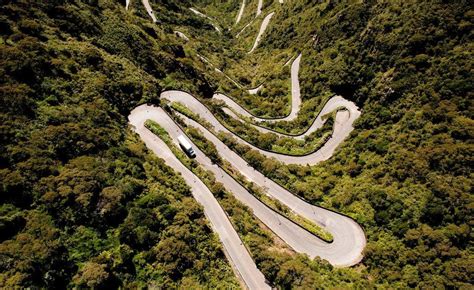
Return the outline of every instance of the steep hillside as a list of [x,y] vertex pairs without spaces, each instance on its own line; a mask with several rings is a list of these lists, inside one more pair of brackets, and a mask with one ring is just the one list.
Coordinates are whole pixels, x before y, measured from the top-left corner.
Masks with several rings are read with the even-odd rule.
[[48,288],[61,288],[73,286],[107,288],[119,286],[133,287],[186,285],[190,287],[239,287],[219,243],[209,227],[201,209],[193,198],[183,180],[147,151],[141,142],[128,129],[125,115],[138,104],[145,102],[157,103],[160,91],[170,83],[197,92],[212,91],[206,79],[190,65],[177,59],[182,50],[168,38],[160,27],[151,25],[148,20],[127,14],[122,4],[114,1],[51,1],[47,2],[28,1],[23,3],[3,3],[1,9],[1,78],[0,92],[1,103],[0,198],[1,202],[0,287],[5,288],[34,286]]
[[[127,125],[127,116],[133,108],[144,103],[160,105],[160,91],[181,89],[189,92],[210,106],[213,92],[224,92],[256,116],[279,117],[289,113],[290,69],[283,64],[302,53],[300,74],[302,109],[295,121],[263,124],[283,132],[300,132],[309,126],[328,98],[336,93],[354,102],[363,110],[354,130],[331,159],[313,166],[286,165],[258,154],[241,154],[258,170],[310,202],[350,216],[363,227],[368,241],[361,264],[350,268],[335,268],[318,258],[312,260],[289,249],[228,193],[212,188],[269,284],[282,289],[339,287],[450,288],[473,287],[472,207],[474,111],[472,100],[473,7],[471,1],[421,1],[406,2],[360,1],[316,3],[308,0],[263,1],[262,13],[257,16],[258,0],[246,0],[241,20],[236,22],[242,0],[210,1],[150,1],[158,22],[153,23],[140,1],[132,1],[128,11],[122,1],[102,0],[8,1],[1,2],[0,24],[0,288],[33,287],[48,288],[83,287],[236,288],[241,286],[202,210],[182,178],[149,151]],[[273,136],[258,133],[244,126],[234,131],[257,143],[272,144]],[[249,53],[265,17],[274,13],[255,51]],[[254,95],[247,91],[263,83],[263,88]],[[207,14],[209,18],[200,17],[188,8]]]
[[[271,167],[261,159],[253,161],[263,170],[267,167],[267,174],[314,203],[321,204],[350,215],[362,224],[366,231],[368,242],[364,263],[371,278],[377,284],[387,283],[401,287],[426,286],[460,286],[472,279],[472,210],[472,139],[474,130],[472,95],[472,6],[463,1],[453,4],[419,1],[411,3],[379,3],[327,4],[316,5],[309,1],[290,1],[284,5],[272,4],[275,14],[266,34],[254,56],[245,56],[242,61],[235,53],[235,59],[248,65],[245,59],[258,59],[248,71],[257,71],[267,63],[278,64],[278,51],[302,51],[304,55],[300,70],[303,103],[320,98],[327,92],[336,93],[356,102],[364,110],[355,130],[335,157],[320,165],[309,168],[299,168],[279,165],[275,162]],[[242,104],[251,108],[260,108],[264,113],[265,94],[258,94]],[[230,74],[239,74],[246,75],[246,71],[231,69]]]

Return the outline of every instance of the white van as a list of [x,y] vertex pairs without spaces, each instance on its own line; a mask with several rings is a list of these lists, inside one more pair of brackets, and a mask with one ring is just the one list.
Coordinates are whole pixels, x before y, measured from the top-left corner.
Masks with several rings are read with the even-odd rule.
[[183,135],[179,135],[178,138],[178,139],[180,146],[182,149],[189,157],[194,158],[196,157],[196,155],[194,150],[189,142]]

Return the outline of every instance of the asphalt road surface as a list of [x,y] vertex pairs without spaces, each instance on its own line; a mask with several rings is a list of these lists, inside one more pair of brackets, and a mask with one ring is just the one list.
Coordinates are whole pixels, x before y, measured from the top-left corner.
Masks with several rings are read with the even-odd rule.
[[[205,18],[209,20],[211,25],[214,27],[217,32],[221,33],[221,29],[215,24],[214,25],[214,20],[208,16],[202,13],[194,8],[189,8],[192,12],[201,17]],[[147,0],[142,0],[145,1]]]
[[[325,242],[269,208],[262,203],[224,171],[212,163],[210,159],[194,145],[193,146],[197,154],[196,161],[206,169],[214,173],[217,181],[221,182],[228,191],[234,194],[236,198],[251,208],[255,216],[291,247],[298,252],[307,254],[310,258],[319,257],[327,260],[334,266],[343,267],[357,264],[362,258],[362,253],[366,243],[365,235],[362,229],[354,220],[338,213],[307,203],[254,169],[242,158],[230,149],[209,131],[194,121],[182,116],[187,124],[200,129],[205,137],[215,145],[221,157],[229,162],[250,181],[266,189],[266,193],[286,205],[295,213],[312,221],[331,233],[333,237],[333,243]],[[256,266],[225,213],[206,185],[181,163],[164,142],[144,127],[145,121],[149,119],[157,122],[167,131],[174,142],[178,144],[177,137],[184,134],[163,109],[146,105],[142,105],[133,110],[129,117],[130,123],[148,147],[171,167],[180,173],[192,190],[192,194],[203,207],[213,229],[217,234],[233,267],[245,283],[251,289],[266,289],[270,288],[265,282],[265,278]],[[173,102],[180,102],[213,125],[215,132],[221,131],[231,134],[240,142],[246,144],[259,151],[267,157],[272,157],[286,164],[316,164],[331,157],[336,149],[353,130],[353,123],[360,115],[360,111],[355,104],[339,96],[332,97],[324,106],[314,122],[305,133],[294,138],[302,139],[323,126],[322,116],[341,107],[346,109],[337,113],[332,135],[322,148],[311,154],[304,156],[289,156],[260,150],[237,136],[225,128],[200,101],[190,94],[179,91],[164,91],[160,97]],[[301,53],[292,63],[291,71],[292,97],[290,114],[283,118],[271,120],[270,122],[291,121],[297,118],[301,103],[298,75],[301,57]],[[222,94],[218,94],[213,97],[222,100],[233,110],[227,110],[231,116],[237,118],[241,115],[252,118],[257,122],[269,120],[253,116],[230,98]],[[269,13],[263,21],[250,53],[256,48],[273,14]],[[141,0],[155,23],[156,19],[147,0]],[[257,17],[261,12],[262,0],[258,0]],[[211,19],[197,10],[190,8],[196,14]],[[243,0],[237,23],[246,4]],[[270,132],[267,128],[255,127],[262,132]],[[126,8],[131,2],[127,0]],[[217,31],[221,30],[213,24]]]
[[[249,118],[253,118],[257,122],[268,121],[268,122],[291,121],[295,120],[297,116],[300,109],[301,103],[301,97],[299,79],[299,71],[302,54],[299,54],[297,58],[293,60],[291,67],[291,110],[289,115],[283,118],[273,119],[265,119],[256,117],[251,114],[234,101],[229,97],[224,94],[215,94],[213,98],[224,101],[227,106],[235,112],[239,114]],[[263,132],[271,131],[263,128]],[[248,91],[252,94],[253,92]]]
[[253,46],[249,52],[247,53],[252,53],[257,47],[262,37],[262,36],[266,29],[270,21],[270,20],[274,14],[274,12],[272,12],[265,17],[260,27],[258,34],[256,38]]
[[242,0],[242,2],[238,15],[236,20],[236,24],[238,24],[240,21],[244,11],[245,7],[245,0]]
[[185,105],[192,111],[213,125],[216,131],[220,131],[231,134],[240,142],[250,146],[253,150],[258,150],[267,157],[273,157],[286,164],[313,165],[330,158],[340,143],[342,143],[346,137],[348,137],[353,129],[353,123],[360,114],[355,105],[341,97],[337,96],[330,99],[325,106],[316,119],[314,123],[306,133],[302,136],[296,138],[302,138],[324,124],[322,120],[321,116],[339,107],[343,106],[348,110],[340,111],[336,114],[336,119],[332,135],[328,141],[317,151],[305,156],[290,156],[261,150],[252,144],[247,142],[223,126],[212,114],[205,105],[188,93],[179,91],[167,91],[162,93],[161,97],[167,99],[173,102],[179,102]]
[[[334,241],[328,244],[270,209],[263,204],[225,172],[211,162],[209,158],[194,145],[197,156],[196,161],[200,163],[204,168],[213,172],[217,180],[238,199],[252,209],[254,214],[276,234],[297,252],[305,253],[312,258],[318,256],[329,261],[334,266],[350,266],[360,261],[365,243],[365,236],[361,228],[351,219],[339,214],[307,203],[297,197],[281,187],[252,168],[239,156],[208,131],[189,120],[191,124],[202,130],[205,137],[215,145],[222,158],[230,161],[235,168],[250,180],[268,189],[267,193],[289,207],[296,213],[309,219],[328,230],[333,236]],[[249,286],[257,280],[261,273],[255,272],[255,266],[248,255],[246,260],[232,252],[242,254],[242,246],[240,240],[227,219],[224,212],[208,189],[198,180],[196,176],[182,165],[163,142],[144,127],[144,122],[148,119],[158,122],[170,135],[174,142],[178,145],[177,136],[184,134],[181,130],[161,108],[143,105],[133,110],[129,117],[130,122],[149,148],[159,156],[163,158],[168,165],[182,174],[187,183],[191,185],[196,198],[204,207],[204,211],[209,218],[214,229],[218,234],[234,264],[245,281],[250,280]],[[245,269],[254,269],[248,274]],[[228,237],[231,232],[232,238]],[[256,278],[254,272],[258,274]]]
[[[215,145],[217,150],[223,159],[231,162],[233,166],[249,180],[260,186],[268,189],[268,194],[289,207],[296,213],[314,222],[329,231],[334,236],[334,241],[329,244],[320,240],[320,246],[303,251],[311,257],[318,256],[328,260],[332,264],[336,266],[349,266],[358,263],[362,257],[362,251],[366,243],[364,232],[356,222],[345,216],[307,203],[269,179],[249,165],[245,160],[229,148],[204,127],[191,119],[182,116],[186,123],[201,130],[204,136]],[[211,113],[207,108],[191,95],[180,91],[167,91],[162,93],[161,97],[170,101],[183,103],[195,113],[199,115],[213,126],[215,131],[220,131],[231,134],[239,141],[248,145],[266,155],[270,154],[278,160],[284,162],[289,160],[299,164],[315,164],[330,157],[338,145],[344,140],[343,136],[350,134],[352,126],[350,119],[346,118],[348,114],[345,110],[339,114],[342,118],[337,120],[333,137],[322,148],[313,154],[301,157],[295,156],[289,156],[263,151],[244,141],[225,128]],[[223,180],[224,186],[234,193],[235,186]],[[258,215],[258,210],[255,205],[242,201],[254,210],[254,214]],[[309,243],[309,238],[301,238],[301,244]],[[304,246],[292,247],[298,252],[297,248],[303,248]],[[279,231],[268,225],[275,232]],[[284,237],[280,237],[290,244]]]
[[262,12],[263,0],[258,0],[256,15],[257,18],[261,13]]
[[[170,134],[176,142],[177,135],[183,134],[173,121],[171,120],[161,108],[141,106],[133,110],[129,116],[129,121],[135,132],[139,134],[141,138],[149,149],[153,151],[156,155],[164,159],[167,165],[179,172],[186,182],[191,188],[194,198],[203,206],[204,212],[210,223],[213,229],[218,235],[224,247],[225,251],[233,266],[250,289],[271,289],[266,283],[263,274],[259,271],[247,250],[243,244],[224,211],[206,185],[182,164],[163,141],[143,126],[144,122],[148,119],[154,120],[167,129]],[[202,152],[198,152],[200,157],[204,156]]]
[[[147,11],[148,15],[152,18],[154,24],[157,20],[153,12],[151,5],[149,4],[149,0],[142,0],[142,2]],[[127,11],[131,2],[131,0],[126,0],[126,9]]]

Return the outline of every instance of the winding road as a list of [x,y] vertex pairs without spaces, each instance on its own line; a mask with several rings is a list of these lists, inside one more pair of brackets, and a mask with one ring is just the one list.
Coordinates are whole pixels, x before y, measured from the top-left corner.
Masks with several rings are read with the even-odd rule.
[[[208,16],[202,13],[196,9],[194,8],[189,8],[192,12],[201,17],[205,18],[209,20],[211,24],[218,33],[221,33],[221,29],[215,24],[214,25],[214,20]],[[147,0],[142,0],[145,1]]]
[[[149,0],[142,0],[142,3],[146,9],[148,14],[152,19],[153,23],[156,23],[157,21],[157,20],[153,12],[151,5],[149,4]],[[131,2],[131,0],[126,0],[126,9],[127,11]]]
[[[262,133],[273,133],[281,137],[289,137],[302,140],[307,136],[321,128],[324,124],[323,116],[339,108],[344,108],[346,111],[339,111],[336,115],[336,123],[334,131],[331,138],[321,150],[310,155],[317,156],[321,156],[316,159],[308,160],[307,164],[313,164],[325,160],[330,157],[338,145],[347,137],[353,129],[353,123],[359,117],[361,113],[358,107],[352,102],[348,101],[340,96],[334,96],[327,101],[319,114],[309,128],[304,133],[295,136],[278,132],[253,124],[251,125]],[[266,119],[268,118],[260,118],[255,116],[238,104],[231,98],[223,94],[215,94],[213,98],[223,101],[227,107],[223,109],[227,114],[234,118],[244,122],[240,115],[252,119],[256,122],[269,122],[292,121],[296,119],[301,106],[301,97],[299,79],[299,70],[302,54],[299,54],[297,58],[292,62],[291,69],[291,110],[289,114],[282,118]],[[285,159],[285,163],[303,164],[300,157],[294,158],[280,157]],[[265,152],[264,154],[269,157],[275,157],[275,154]],[[323,155],[327,157],[322,159]]]
[[301,97],[299,80],[298,76],[302,54],[299,54],[297,58],[292,62],[291,69],[291,110],[288,116],[283,118],[273,119],[269,119],[259,118],[254,116],[226,95],[222,94],[216,94],[214,97],[217,99],[224,101],[225,104],[234,111],[246,117],[252,118],[256,121],[260,122],[265,121],[273,122],[282,121],[291,121],[295,120],[300,109],[301,103]]
[[[214,144],[223,159],[231,161],[233,167],[251,181],[267,189],[267,194],[289,207],[293,212],[310,220],[330,232],[334,238],[332,243],[325,242],[269,208],[257,199],[223,170],[211,162],[209,158],[194,145],[197,154],[196,161],[206,169],[214,173],[217,181],[221,182],[228,191],[233,193],[236,198],[252,209],[254,215],[297,252],[304,253],[313,258],[317,256],[327,260],[334,266],[342,267],[354,265],[362,259],[362,252],[366,243],[365,234],[359,225],[352,219],[329,210],[309,204],[264,176],[253,168],[241,157],[230,149],[211,132],[196,122],[181,115],[187,125],[200,129],[203,133],[204,137]],[[252,289],[262,289],[264,280],[247,252],[242,250],[242,243],[222,209],[208,189],[204,187],[197,177],[180,163],[165,143],[145,128],[144,124],[147,119],[156,121],[167,131],[174,142],[178,144],[177,137],[185,134],[166,113],[162,108],[145,105],[141,105],[131,112],[129,122],[151,150],[164,159],[167,164],[182,174],[187,183],[191,185],[193,195],[204,208],[205,213],[214,229],[218,234],[234,266],[248,287]],[[318,151],[305,157],[289,156],[259,150],[261,153],[287,163],[306,164],[315,164],[330,157],[336,148],[353,129],[349,111],[342,111],[337,114],[332,138]],[[232,134],[238,141],[258,149],[226,129],[198,99],[188,93],[180,91],[166,91],[161,94],[161,98],[174,102],[180,102],[211,124],[216,132],[220,131]],[[341,97],[336,97],[331,99],[317,117],[340,106],[358,109],[355,105]]]
[[[326,114],[341,108],[337,113],[331,137],[319,150],[305,156],[290,156],[262,150],[244,140],[230,131],[209,111],[207,107],[191,94],[181,91],[163,91],[160,98],[181,103],[212,125],[212,132],[200,124],[178,113],[187,125],[199,129],[207,140],[213,143],[222,158],[229,161],[233,167],[250,181],[265,189],[266,194],[284,204],[297,214],[315,223],[332,234],[333,242],[329,244],[268,207],[260,201],[245,188],[218,166],[212,163],[210,159],[189,140],[197,154],[196,161],[205,169],[211,171],[219,182],[240,201],[252,209],[254,215],[292,248],[297,252],[307,254],[310,258],[321,257],[337,267],[345,267],[357,264],[363,258],[362,253],[366,243],[365,235],[361,227],[351,218],[324,208],[309,204],[251,167],[246,161],[217,138],[215,134],[219,132],[230,134],[241,144],[245,144],[269,158],[273,158],[285,164],[313,165],[330,158],[338,147],[352,132],[354,122],[361,114],[356,105],[340,96],[334,96],[327,101],[309,128],[302,134],[297,136],[281,133],[276,134],[297,139],[302,139],[323,126],[325,122],[322,117]],[[164,159],[167,165],[179,172],[190,187],[194,198],[203,206],[205,214],[214,230],[217,234],[234,269],[250,289],[270,289],[263,275],[257,267],[226,214],[211,192],[200,179],[181,163],[166,144],[143,125],[148,120],[153,120],[166,130],[175,144],[178,145],[177,136],[186,134],[162,108],[146,105],[141,105],[133,110],[128,118],[133,129],[156,155]],[[277,119],[267,119],[254,116],[225,94],[215,94],[213,98],[224,102],[227,107],[224,111],[232,117],[243,121],[241,116],[249,118],[256,122],[269,122],[294,121],[298,116],[302,103],[298,76],[302,54],[298,54],[291,64],[291,111],[287,116]],[[250,53],[254,51],[274,13],[265,16]],[[147,0],[141,0],[155,23],[155,18]],[[255,124],[250,124],[263,133],[275,132]],[[245,5],[243,0],[236,22],[240,21]],[[195,13],[212,21],[209,17],[194,9],[189,8]],[[257,17],[261,12],[262,0],[258,0]],[[249,91],[251,94],[259,92],[262,85]],[[185,35],[176,31],[177,36],[189,41]],[[208,62],[206,58],[198,55],[203,61]],[[126,4],[127,10],[131,0],[127,0]],[[219,28],[213,24],[216,30],[220,32]]]
[[251,49],[248,53],[252,53],[257,47],[260,41],[262,36],[266,29],[271,19],[274,14],[274,12],[272,12],[265,17],[260,27],[259,31],[252,48]]
[[[214,144],[223,159],[231,161],[232,165],[249,180],[268,189],[267,193],[287,206],[296,213],[314,222],[327,230],[333,235],[334,241],[330,243],[325,242],[266,207],[236,181],[215,165],[195,146],[197,156],[196,161],[206,169],[212,171],[216,176],[217,181],[222,182],[226,189],[233,193],[238,199],[251,208],[256,216],[274,232],[296,251],[307,254],[312,258],[318,256],[329,261],[334,266],[350,266],[359,262],[362,257],[362,251],[365,245],[365,236],[359,225],[351,219],[343,215],[307,203],[280,186],[247,164],[245,160],[229,148],[204,127],[192,120],[182,116],[186,123],[201,130],[206,138]],[[183,133],[163,109],[146,105],[142,105],[134,110],[129,117],[130,122],[146,144],[153,143],[158,150],[154,150],[168,162],[168,158],[175,159],[174,155],[170,154],[170,149],[163,143],[156,144],[156,136],[150,135],[144,127],[144,122],[148,119],[158,122],[170,135],[174,142],[178,145],[177,137]],[[216,131],[230,132],[222,126],[206,107],[190,94],[180,91],[166,91],[161,94],[161,98],[174,102],[180,102],[212,124]],[[181,166],[176,168],[171,161],[169,165],[180,172],[193,175],[190,171],[186,172]],[[283,156],[276,154],[279,161]],[[293,157],[297,159],[308,159],[299,157]],[[212,206],[209,211],[216,210]],[[168,152],[166,155],[161,152]]]
[[262,12],[263,0],[258,0],[256,15],[258,17],[261,13]]
[[234,24],[238,24],[240,21],[244,11],[245,7],[245,0],[242,0],[242,2],[241,7],[237,16],[236,23]]
[[[181,163],[166,144],[144,126],[145,121],[149,119],[156,121],[169,132],[177,145],[177,136],[183,133],[170,117],[160,108],[143,105],[133,110],[129,116],[129,121],[135,132],[139,134],[141,138],[145,143],[147,147],[157,155],[165,160],[166,164],[181,174],[183,178],[190,187],[194,197],[204,208],[204,212],[210,223],[223,245],[227,255],[233,266],[250,289],[271,289],[266,283],[263,274],[259,271],[247,250],[243,244],[224,211],[206,185]],[[194,146],[199,156],[200,161],[205,160],[207,157]]]

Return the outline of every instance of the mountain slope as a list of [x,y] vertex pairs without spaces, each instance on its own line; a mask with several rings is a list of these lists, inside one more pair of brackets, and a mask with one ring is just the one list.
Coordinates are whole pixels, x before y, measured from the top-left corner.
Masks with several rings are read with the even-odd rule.
[[126,15],[122,5],[113,1],[90,3],[67,1],[50,2],[46,4],[35,2],[21,4],[5,3],[1,9],[1,122],[0,193],[1,203],[0,286],[4,288],[37,286],[46,288],[83,287],[130,287],[187,285],[191,287],[239,287],[221,246],[209,227],[201,209],[193,198],[183,180],[145,149],[144,145],[128,130],[125,114],[140,102],[157,102],[162,83],[158,82],[178,69],[181,73],[176,79],[169,77],[170,81],[187,83],[192,91],[207,87],[206,80],[191,67],[174,59],[180,48],[160,36],[161,30],[148,24],[148,20]]
[[[337,4],[331,1],[263,1],[263,12],[255,19],[258,0],[247,1],[240,23],[234,23],[242,1],[151,1],[158,22],[154,25],[140,1],[132,1],[128,12],[120,1],[4,1],[0,10],[0,203],[0,287],[135,287],[230,288],[239,286],[218,241],[182,179],[149,152],[127,126],[126,115],[140,103],[159,104],[161,90],[183,89],[205,101],[216,90],[224,91],[257,115],[280,116],[288,110],[289,71],[282,64],[303,51],[300,73],[303,108],[296,121],[267,126],[289,132],[306,128],[329,95],[336,93],[355,102],[363,111],[351,136],[341,146],[333,158],[314,166],[287,166],[249,154],[249,163],[306,200],[351,216],[364,228],[368,241],[363,262],[353,268],[337,269],[318,259],[311,260],[288,249],[230,196],[222,201],[257,264],[271,285],[281,288],[351,287],[440,288],[473,287],[472,213],[473,115],[472,92],[472,4],[468,2],[418,1],[407,3],[364,1]],[[275,12],[256,50],[248,54],[264,16]],[[199,59],[198,53],[245,87],[241,89]],[[208,15],[223,29],[220,35],[208,20],[191,13],[190,6]],[[253,96],[246,90],[265,82],[264,88]],[[190,41],[177,38],[174,30],[185,32]],[[248,24],[239,37],[235,36]]]

